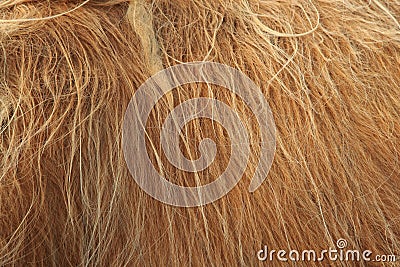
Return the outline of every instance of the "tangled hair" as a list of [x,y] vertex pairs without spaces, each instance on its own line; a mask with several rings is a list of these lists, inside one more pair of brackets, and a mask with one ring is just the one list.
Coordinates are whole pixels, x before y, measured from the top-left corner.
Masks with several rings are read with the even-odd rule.
[[[400,254],[400,42],[400,1],[322,0],[317,1],[233,0],[180,0],[86,1],[2,0],[0,8],[0,265],[87,266],[238,266],[259,265],[256,253],[265,245],[272,249],[310,249],[321,250],[334,246],[340,237],[348,241],[348,248],[372,251],[377,254]],[[135,91],[147,78],[166,67],[192,61],[209,61],[222,63],[242,71],[260,87],[272,110],[277,130],[275,158],[267,179],[253,194],[246,190],[260,158],[259,145],[261,135],[254,116],[241,99],[224,88],[204,83],[194,83],[178,87],[165,95],[153,109],[146,125],[148,153],[156,169],[173,183],[189,186],[210,183],[223,172],[230,157],[230,141],[223,126],[208,119],[195,119],[185,126],[180,146],[187,159],[199,158],[198,143],[205,138],[212,138],[217,144],[218,156],[208,169],[195,173],[181,171],[168,162],[160,144],[160,130],[168,113],[185,100],[200,96],[219,99],[237,111],[245,123],[251,143],[251,153],[243,177],[235,188],[218,201],[196,208],[175,207],[161,203],[142,191],[128,171],[121,147],[122,124],[126,108]],[[366,266],[367,262],[336,262],[337,265]],[[309,262],[301,266],[320,266],[327,263]]]

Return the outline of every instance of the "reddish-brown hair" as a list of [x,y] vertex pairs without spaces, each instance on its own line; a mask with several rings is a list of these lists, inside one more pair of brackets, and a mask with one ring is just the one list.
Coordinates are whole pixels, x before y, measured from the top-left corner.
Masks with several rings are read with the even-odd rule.
[[[231,266],[260,264],[256,254],[264,245],[276,249],[324,249],[334,246],[339,238],[347,239],[349,248],[384,254],[400,254],[400,173],[399,169],[400,117],[400,2],[360,1],[221,1],[217,0],[91,1],[51,1],[7,0],[0,2],[0,265],[111,266],[185,266],[194,265]],[[196,158],[198,141],[208,137],[216,141],[219,151],[216,159],[208,169],[196,175],[178,170],[167,162],[159,144],[160,129],[168,112],[184,100],[199,96],[214,97],[235,108],[246,123],[252,143],[252,153],[244,176],[236,187],[220,200],[199,208],[179,208],[163,204],[142,191],[128,172],[121,148],[122,121],[129,100],[140,85],[153,74],[166,67],[191,61],[213,61],[229,65],[247,74],[261,89],[271,108],[277,128],[277,144],[275,158],[267,179],[257,191],[249,193],[247,188],[258,161],[258,145],[260,134],[251,113],[241,100],[223,88],[202,84],[191,84],[177,88],[163,98],[154,109],[147,124],[147,131],[154,144],[147,147],[155,166],[174,183],[192,185],[212,181],[223,171],[229,158],[229,142],[222,126],[207,120],[195,120],[186,127],[182,148],[187,157]],[[321,265],[308,262],[300,266]],[[325,263],[350,265],[354,263]]]

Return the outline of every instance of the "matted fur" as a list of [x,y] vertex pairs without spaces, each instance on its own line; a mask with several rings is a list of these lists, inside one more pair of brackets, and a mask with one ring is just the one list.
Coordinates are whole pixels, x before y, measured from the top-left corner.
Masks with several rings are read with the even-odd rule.
[[[207,0],[99,1],[54,1],[2,0],[0,4],[0,117],[1,125],[0,154],[0,265],[87,266],[198,266],[203,265],[220,266],[259,265],[256,253],[264,244],[273,249],[324,249],[335,246],[336,239],[345,238],[352,249],[370,249],[376,254],[400,254],[400,98],[400,1],[238,1]],[[183,101],[200,95],[220,99],[237,110],[247,123],[253,151],[243,178],[229,194],[214,203],[198,208],[176,208],[159,202],[143,192],[134,181],[127,170],[121,147],[122,118],[130,99],[141,83],[157,71],[177,63],[203,60],[223,63],[242,70],[261,88],[272,110],[277,128],[277,150],[272,168],[265,183],[255,193],[248,193],[247,188],[257,163],[259,133],[251,113],[238,98],[222,88],[197,83],[181,87],[166,95],[155,108],[146,128],[154,146],[148,145],[149,153],[159,170],[176,183],[190,185],[212,181],[223,171],[229,158],[229,143],[221,126],[206,120],[195,120],[186,127],[182,148],[188,158],[196,158],[198,141],[208,136],[218,143],[218,157],[210,167],[196,176],[177,170],[166,161],[159,144],[160,129],[168,111]],[[301,267],[322,263],[299,263]],[[352,265],[351,261],[330,264]]]

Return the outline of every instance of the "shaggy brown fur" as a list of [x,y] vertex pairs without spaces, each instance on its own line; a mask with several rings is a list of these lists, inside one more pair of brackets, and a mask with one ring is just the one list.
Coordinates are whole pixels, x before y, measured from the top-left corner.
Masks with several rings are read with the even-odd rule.
[[[400,98],[400,1],[323,0],[315,1],[164,0],[142,1],[58,1],[2,0],[0,4],[0,132],[0,265],[87,266],[198,266],[202,265],[221,266],[258,265],[257,252],[264,245],[274,249],[323,249],[334,247],[337,239],[344,238],[352,249],[370,249],[376,254],[400,254]],[[219,151],[216,161],[197,176],[177,170],[166,161],[159,144],[160,129],[168,112],[182,101],[198,96],[214,97],[223,101],[238,111],[246,122],[252,142],[252,153],[244,176],[236,187],[220,200],[200,208],[179,208],[166,205],[152,198],[139,188],[128,172],[121,148],[121,129],[124,112],[135,90],[150,76],[163,68],[180,63],[203,60],[223,63],[242,70],[261,88],[271,107],[277,127],[277,150],[272,168],[265,183],[255,193],[248,193],[247,188],[258,161],[258,145],[260,134],[251,113],[239,99],[223,88],[198,84],[180,87],[165,96],[155,108],[146,127],[153,143],[148,149],[156,166],[169,179],[177,184],[192,185],[212,181],[223,171],[229,159],[229,144],[222,126],[199,118],[186,126],[182,148],[189,158],[197,158],[197,142],[208,136],[217,142]],[[370,263],[324,262],[324,265],[366,265]],[[323,265],[319,263],[299,263],[300,266]]]

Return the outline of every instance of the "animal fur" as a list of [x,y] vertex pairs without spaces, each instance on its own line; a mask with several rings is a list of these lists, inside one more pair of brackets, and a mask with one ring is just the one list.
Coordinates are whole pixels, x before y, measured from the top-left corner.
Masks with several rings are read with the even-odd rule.
[[[400,23],[400,1],[329,0],[309,1],[201,0],[61,1],[2,0],[0,8],[0,265],[77,266],[249,266],[261,264],[255,255],[264,245],[277,249],[309,249],[320,250],[335,246],[336,239],[345,238],[352,249],[370,250],[377,254],[400,254]],[[211,61],[226,64],[244,72],[260,87],[271,108],[277,128],[277,144],[275,158],[267,179],[257,191],[249,193],[247,188],[258,161],[260,133],[251,112],[237,96],[222,88],[204,84],[192,84],[176,88],[156,105],[147,124],[148,150],[156,168],[174,183],[191,186],[212,181],[224,170],[229,159],[229,141],[222,126],[209,120],[194,120],[185,127],[181,148],[188,158],[198,158],[197,143],[207,136],[217,142],[218,156],[208,169],[196,174],[180,171],[169,164],[161,150],[159,136],[163,121],[169,112],[182,101],[200,96],[211,97],[223,101],[237,111],[246,123],[252,143],[252,152],[244,176],[236,187],[220,200],[199,208],[179,208],[163,204],[142,191],[128,172],[121,147],[122,122],[126,107],[137,88],[154,73],[169,66],[191,61]],[[366,262],[323,262],[328,265],[367,266]],[[316,262],[298,262],[298,266],[322,266]]]

